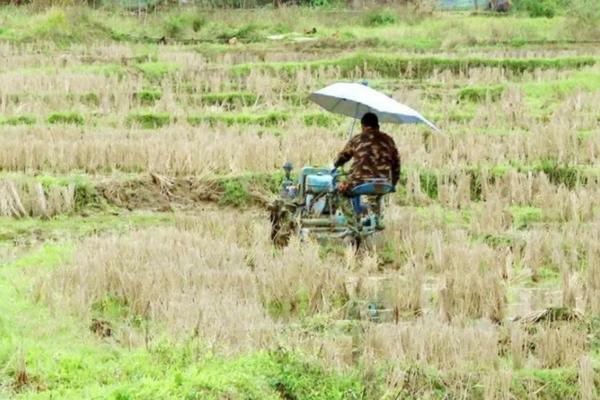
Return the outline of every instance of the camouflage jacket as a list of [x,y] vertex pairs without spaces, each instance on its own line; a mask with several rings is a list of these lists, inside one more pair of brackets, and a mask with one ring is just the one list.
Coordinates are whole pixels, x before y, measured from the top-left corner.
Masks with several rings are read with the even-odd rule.
[[393,139],[388,135],[375,129],[370,128],[351,138],[344,148],[339,154],[334,164],[335,168],[343,165],[351,159],[353,159],[353,163],[351,167],[348,183],[350,187],[355,186],[370,178],[388,178],[395,186],[398,181],[400,174],[400,161],[397,149]]

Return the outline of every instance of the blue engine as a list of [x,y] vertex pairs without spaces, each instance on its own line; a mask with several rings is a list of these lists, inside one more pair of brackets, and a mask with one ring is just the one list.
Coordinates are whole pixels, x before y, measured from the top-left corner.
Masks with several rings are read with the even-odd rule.
[[333,177],[331,174],[331,170],[327,168],[303,167],[300,172],[299,179],[298,177],[300,190],[302,194],[317,194],[333,192],[334,188],[333,183]]

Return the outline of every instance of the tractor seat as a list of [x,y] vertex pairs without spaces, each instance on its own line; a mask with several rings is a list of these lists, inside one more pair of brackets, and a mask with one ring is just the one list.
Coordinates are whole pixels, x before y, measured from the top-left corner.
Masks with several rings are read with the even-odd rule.
[[395,186],[390,183],[387,179],[383,178],[375,178],[360,184],[351,189],[349,193],[350,197],[365,195],[382,195],[390,193],[395,191]]

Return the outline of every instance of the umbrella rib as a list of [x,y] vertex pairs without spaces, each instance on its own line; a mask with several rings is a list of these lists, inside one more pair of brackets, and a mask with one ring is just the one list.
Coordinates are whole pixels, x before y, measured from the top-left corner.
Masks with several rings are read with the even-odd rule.
[[332,107],[331,112],[334,112],[337,107],[341,102],[346,100],[345,98],[341,98],[335,103],[336,104]]

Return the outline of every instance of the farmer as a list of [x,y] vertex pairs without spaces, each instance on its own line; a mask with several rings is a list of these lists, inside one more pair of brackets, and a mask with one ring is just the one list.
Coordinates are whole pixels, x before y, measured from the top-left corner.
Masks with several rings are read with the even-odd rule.
[[334,164],[335,169],[341,166],[353,158],[353,163],[351,167],[349,176],[346,182],[340,184],[339,190],[343,193],[348,193],[352,188],[373,178],[383,178],[387,179],[395,186],[399,180],[400,170],[400,161],[397,148],[392,137],[380,131],[378,117],[373,113],[369,112],[364,114],[361,120],[362,132],[350,139],[350,140],[339,154]]

